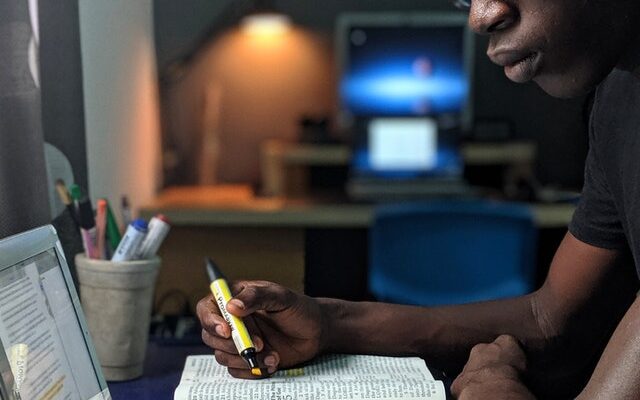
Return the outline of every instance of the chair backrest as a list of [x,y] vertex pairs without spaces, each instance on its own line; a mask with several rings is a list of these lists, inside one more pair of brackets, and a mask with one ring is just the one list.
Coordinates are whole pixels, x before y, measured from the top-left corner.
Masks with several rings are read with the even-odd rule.
[[370,233],[369,289],[379,300],[407,304],[430,305],[459,304],[521,295],[533,291],[535,282],[535,254],[537,233],[529,207],[521,205],[480,201],[441,201],[443,202],[413,203],[382,206],[376,210],[374,223]]

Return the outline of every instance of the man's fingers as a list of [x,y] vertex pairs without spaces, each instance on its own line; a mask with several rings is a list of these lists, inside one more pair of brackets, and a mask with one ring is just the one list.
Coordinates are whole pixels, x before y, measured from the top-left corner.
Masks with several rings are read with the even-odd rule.
[[502,335],[495,340],[494,344],[498,346],[501,350],[501,355],[508,360],[513,367],[520,371],[526,370],[527,366],[527,359],[521,344],[515,337],[508,335]]
[[229,368],[240,369],[245,369],[250,370],[250,369],[246,361],[242,357],[238,355],[237,350],[236,352],[235,348],[233,353],[225,352],[227,351],[217,350],[215,352],[215,358],[217,362],[221,365]]
[[[251,370],[251,369],[246,360],[240,356],[239,356],[237,352],[229,352],[221,350],[216,350],[215,355],[216,361],[221,365],[230,368]],[[280,358],[277,352],[270,351],[270,352],[258,353],[258,365],[263,371],[266,370],[268,374],[273,374],[278,368]]]
[[462,391],[465,386],[466,380],[466,374],[462,373],[453,381],[450,387],[451,394],[457,399],[460,395]]
[[234,315],[242,317],[249,315],[259,310],[269,312],[278,312],[286,309],[295,303],[296,294],[290,290],[279,285],[270,282],[252,281],[237,282],[234,287],[236,294],[232,300],[227,304],[227,310]]
[[253,375],[249,369],[228,368],[228,371],[231,376],[238,379],[252,380],[263,379],[268,377],[269,375],[263,371],[262,370],[263,374],[259,376]]
[[497,339],[490,343],[482,343],[477,345],[472,348],[467,364],[464,367],[460,377],[469,376],[472,372],[490,368],[498,368],[507,367],[512,369],[517,372],[522,372],[526,370],[527,364],[526,356],[517,339],[508,335],[500,335]]
[[279,362],[279,357],[276,352],[268,353],[262,357],[259,356],[259,364],[262,375],[254,375],[245,360],[236,354],[227,353],[222,351],[216,351],[215,354],[216,361],[221,365],[227,367],[229,374],[235,378],[244,379],[252,379],[252,380],[265,378],[271,375],[277,371],[277,366],[269,366],[264,364],[264,359],[270,357],[275,360],[276,363]]
[[500,335],[494,342],[494,344],[500,347],[503,352],[507,352],[516,355],[522,355],[524,358],[524,352],[519,341],[515,337],[508,335]]
[[215,350],[220,350],[231,353],[236,353],[237,355],[237,350],[232,340],[219,337],[218,335],[212,334],[207,331],[203,329],[202,334],[202,339],[205,344]]
[[229,338],[231,333],[230,327],[221,315],[217,305],[213,300],[212,296],[207,296],[198,302],[197,307],[197,314],[203,328],[211,334],[215,334],[224,338]]
[[278,369],[280,361],[280,357],[278,353],[274,351],[259,353],[258,356],[259,364],[267,369],[267,373],[271,374],[275,373]]

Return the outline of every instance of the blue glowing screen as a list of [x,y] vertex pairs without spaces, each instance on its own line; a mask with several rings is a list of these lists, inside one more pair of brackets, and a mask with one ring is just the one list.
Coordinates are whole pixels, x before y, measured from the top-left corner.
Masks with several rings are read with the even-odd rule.
[[353,154],[352,167],[360,176],[373,176],[381,178],[398,179],[412,179],[420,177],[453,177],[460,176],[463,172],[463,163],[457,147],[452,144],[440,144],[437,155],[437,163],[432,168],[426,169],[415,169],[411,170],[403,169],[396,169],[380,170],[372,167],[369,149],[361,147],[356,149]]
[[348,56],[340,87],[340,92],[343,105],[353,116],[423,116],[463,112],[469,95],[469,79],[465,70],[464,37],[465,32],[463,27],[411,27],[352,27],[348,32]]

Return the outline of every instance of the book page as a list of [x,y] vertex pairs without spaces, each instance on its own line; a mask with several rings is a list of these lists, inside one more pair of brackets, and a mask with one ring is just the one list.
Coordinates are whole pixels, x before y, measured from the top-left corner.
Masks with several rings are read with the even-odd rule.
[[278,372],[268,379],[253,381],[235,379],[228,374],[225,368],[217,364],[213,356],[188,356],[180,384],[175,393],[174,400],[244,400],[265,398],[283,400],[293,399],[316,400],[348,399],[415,400],[433,399],[442,400],[446,398],[442,382],[434,381],[423,360],[416,358],[401,358],[370,356],[340,355],[331,355],[322,357],[311,363],[300,368]]

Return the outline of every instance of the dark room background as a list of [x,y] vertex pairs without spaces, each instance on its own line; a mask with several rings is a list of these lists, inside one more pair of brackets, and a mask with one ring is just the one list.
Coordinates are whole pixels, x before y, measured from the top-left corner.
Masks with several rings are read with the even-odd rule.
[[[171,0],[155,0],[154,5],[155,31],[159,73],[164,78],[170,75],[177,62],[199,47],[201,51],[188,67],[187,77],[162,83],[164,148],[165,184],[194,184],[199,179],[192,174],[201,139],[196,132],[203,125],[184,124],[196,110],[201,113],[212,100],[202,93],[203,80],[210,72],[226,89],[217,127],[220,132],[220,153],[216,182],[255,182],[258,178],[258,142],[270,138],[295,139],[298,119],[306,113],[316,117],[335,113],[337,98],[333,41],[336,17],[342,12],[415,11],[449,11],[453,9],[448,0],[335,0],[313,1],[281,0],[275,3],[279,10],[290,16],[300,32],[291,45],[296,51],[258,55],[251,53],[242,61],[243,54],[225,49],[224,28],[229,22],[220,14],[243,3],[237,0],[185,0],[178,2]],[[514,129],[513,138],[534,140],[538,145],[537,175],[541,183],[580,189],[582,181],[583,164],[587,148],[587,136],[583,113],[584,99],[560,100],[549,97],[533,84],[519,85],[509,82],[500,68],[492,64],[485,55],[486,38],[476,37],[474,109],[476,122],[499,120],[511,123]],[[216,32],[210,41],[200,44],[208,32]],[[234,70],[236,77],[230,76],[225,70]],[[233,60],[222,61],[221,53]],[[272,76],[274,70],[281,74]]]

